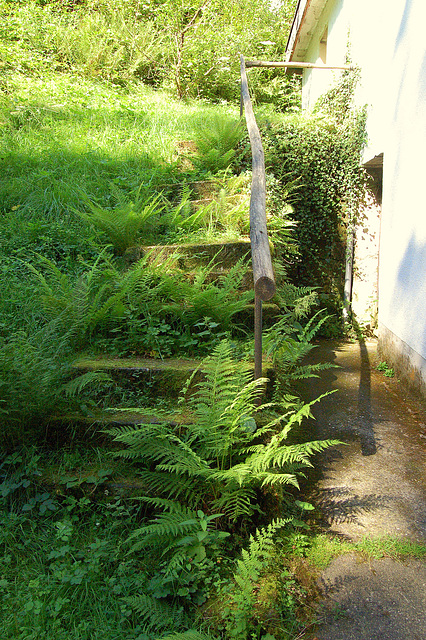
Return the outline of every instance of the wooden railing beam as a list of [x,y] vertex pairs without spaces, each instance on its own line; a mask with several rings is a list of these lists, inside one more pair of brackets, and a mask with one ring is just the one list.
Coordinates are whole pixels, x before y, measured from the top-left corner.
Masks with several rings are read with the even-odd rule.
[[355,68],[350,65],[344,65],[338,66],[321,64],[321,65],[313,63],[303,62],[278,62],[254,60],[246,60],[245,62],[246,68],[252,68],[256,67],[271,68],[308,69],[315,69],[338,70],[352,70]]
[[264,154],[261,138],[254,114],[249,92],[244,57],[240,56],[241,68],[241,86],[240,113],[241,117],[244,109],[252,153],[252,179],[250,205],[250,235],[255,298],[255,317],[254,321],[255,347],[255,368],[254,377],[258,380],[262,375],[262,301],[269,300],[275,294],[276,288],[270,252],[266,220],[266,184]]
[[270,252],[266,221],[266,183],[263,147],[259,130],[255,118],[249,92],[244,59],[241,55],[241,93],[252,152],[252,181],[250,205],[250,233],[254,286],[255,292],[262,301],[270,300],[275,293],[276,289]]

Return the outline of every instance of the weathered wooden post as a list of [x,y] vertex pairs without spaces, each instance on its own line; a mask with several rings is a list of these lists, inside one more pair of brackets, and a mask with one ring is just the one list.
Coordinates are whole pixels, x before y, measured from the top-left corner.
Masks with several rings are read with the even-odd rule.
[[272,298],[276,290],[275,281],[272,266],[266,221],[266,185],[264,155],[260,134],[255,118],[249,93],[244,57],[240,55],[241,69],[241,102],[244,106],[245,115],[252,153],[252,180],[250,206],[250,235],[255,298],[255,379],[262,377],[262,302]]

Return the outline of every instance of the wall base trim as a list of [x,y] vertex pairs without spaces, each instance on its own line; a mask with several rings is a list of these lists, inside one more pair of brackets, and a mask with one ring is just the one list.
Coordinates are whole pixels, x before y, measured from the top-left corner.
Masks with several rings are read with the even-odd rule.
[[395,371],[399,379],[413,392],[419,395],[426,400],[426,360],[406,343],[397,336],[382,323],[379,321],[378,334],[378,353],[380,358],[388,363]]

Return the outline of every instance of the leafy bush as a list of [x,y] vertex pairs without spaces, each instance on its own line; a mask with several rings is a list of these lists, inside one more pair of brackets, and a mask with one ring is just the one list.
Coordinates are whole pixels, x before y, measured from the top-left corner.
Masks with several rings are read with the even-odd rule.
[[298,185],[292,194],[293,211],[291,217],[295,223],[294,232],[298,250],[293,259],[288,273],[292,281],[302,285],[319,286],[319,292],[331,295],[334,300],[334,308],[339,311],[343,296],[346,243],[346,229],[351,229],[356,222],[358,207],[365,194],[365,174],[360,165],[360,159],[365,139],[365,111],[352,109],[353,93],[358,77],[356,70],[343,73],[339,82],[319,102],[314,113],[303,117],[289,117],[264,129],[265,159],[269,172],[278,180],[284,179]]
[[82,273],[75,275],[61,271],[51,260],[39,258],[41,270],[28,265],[38,285],[40,310],[59,340],[66,335],[67,344],[75,349],[103,349],[106,340],[113,351],[123,353],[155,354],[162,357],[178,353],[204,353],[230,330],[233,316],[244,308],[254,295],[251,291],[238,291],[245,273],[245,265],[242,259],[216,282],[209,282],[209,275],[214,266],[199,267],[191,283],[178,266],[179,255],[173,253],[165,258],[161,253],[154,257],[149,252],[127,271],[121,271],[105,250]]
[[108,240],[114,247],[117,253],[123,254],[128,249],[136,245],[143,229],[145,238],[151,234],[154,228],[160,224],[160,217],[164,207],[159,204],[160,196],[150,197],[142,200],[138,191],[135,202],[128,201],[113,209],[105,209],[91,202],[87,197],[83,199],[89,210],[85,212],[75,211],[79,216],[103,232]]
[[295,257],[290,273],[292,279],[302,285],[311,285],[319,284],[332,291],[341,291],[343,286],[344,264],[344,237],[341,232],[343,216],[345,161],[345,151],[336,126],[330,123],[314,119],[297,119],[292,118],[264,132],[266,160],[270,172],[278,179],[284,176],[299,180],[299,186],[293,197],[293,218],[296,224],[294,233],[298,243],[299,255]]
[[231,164],[236,155],[236,149],[244,134],[244,130],[241,121],[221,116],[217,116],[212,122],[200,124],[195,128],[195,142],[200,156],[192,159],[194,163],[198,168],[210,171],[214,173],[228,168]]

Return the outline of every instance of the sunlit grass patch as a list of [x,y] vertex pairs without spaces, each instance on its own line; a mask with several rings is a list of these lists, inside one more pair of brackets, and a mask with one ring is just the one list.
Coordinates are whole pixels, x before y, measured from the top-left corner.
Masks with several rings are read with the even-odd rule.
[[372,559],[377,559],[386,557],[395,559],[395,560],[409,557],[418,558],[422,558],[426,556],[426,545],[405,538],[394,536],[381,536],[377,537],[369,536],[364,537],[358,541],[354,542],[323,534],[319,534],[309,538],[305,554],[308,561],[312,566],[320,570],[325,569],[335,557],[348,553],[358,553],[364,557]]
[[109,204],[111,180],[127,191],[135,190],[143,181],[154,185],[177,180],[179,171],[176,166],[176,145],[178,141],[192,138],[197,123],[214,119],[222,108],[209,106],[201,102],[182,102],[138,84],[133,84],[123,89],[116,85],[54,73],[44,79],[16,74],[7,79],[8,94],[0,103],[1,118],[5,123],[0,140],[2,169],[4,178],[0,190],[0,206],[4,211],[18,204],[32,210],[58,213],[69,205],[75,206],[78,200],[77,187]]

